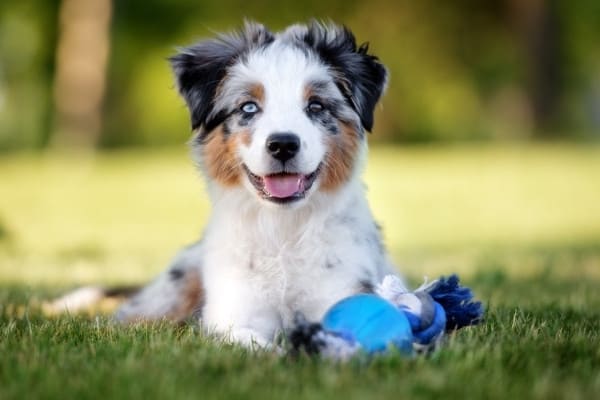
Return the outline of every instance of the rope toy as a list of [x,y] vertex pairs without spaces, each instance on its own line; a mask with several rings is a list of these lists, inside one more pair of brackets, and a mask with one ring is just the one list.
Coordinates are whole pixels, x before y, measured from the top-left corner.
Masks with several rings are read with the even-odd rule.
[[343,299],[331,307],[320,322],[308,322],[302,314],[296,315],[294,328],[289,335],[292,353],[304,351],[309,354],[318,354],[327,358],[339,360],[346,360],[360,353],[370,355],[382,353],[394,348],[404,355],[410,355],[430,352],[437,347],[445,333],[478,323],[482,320],[483,308],[481,302],[474,301],[471,289],[460,286],[458,275],[451,275],[423,285],[413,292],[409,292],[398,277],[389,274],[375,289],[375,294],[359,294]]

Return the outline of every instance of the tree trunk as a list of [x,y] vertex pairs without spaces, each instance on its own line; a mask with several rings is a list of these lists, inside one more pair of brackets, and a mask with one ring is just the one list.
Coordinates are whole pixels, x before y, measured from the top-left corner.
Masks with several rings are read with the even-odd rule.
[[539,134],[546,135],[552,132],[552,125],[556,120],[556,115],[562,90],[562,77],[559,41],[560,37],[560,27],[553,0],[510,0],[512,24],[516,30],[527,65],[526,67],[527,88],[533,115]]
[[102,105],[105,92],[105,83],[110,45],[110,24],[112,12],[111,0],[62,0],[59,12],[59,34],[56,52],[56,68],[54,80],[55,125],[51,143],[54,147],[67,147],[94,148],[98,141],[102,123]]

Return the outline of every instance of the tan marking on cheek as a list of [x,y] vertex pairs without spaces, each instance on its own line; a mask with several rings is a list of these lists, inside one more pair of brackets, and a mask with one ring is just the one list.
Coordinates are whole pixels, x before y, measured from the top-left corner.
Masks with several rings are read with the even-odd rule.
[[359,147],[360,137],[359,133],[350,125],[346,123],[341,123],[341,129],[339,134],[330,136],[328,142],[329,149],[325,158],[323,167],[321,184],[320,186],[323,191],[329,192],[334,191],[343,185],[351,178],[357,159],[357,155]]
[[249,147],[251,143],[252,139],[250,131],[246,130],[244,130],[235,134],[238,135],[240,139],[240,142],[246,146],[247,147]]
[[207,142],[203,144],[201,149],[206,170],[208,175],[224,186],[234,186],[240,184],[241,165],[237,153],[237,146],[239,145],[240,135],[233,134],[228,138],[225,137],[222,125],[219,125],[216,129],[209,133]]

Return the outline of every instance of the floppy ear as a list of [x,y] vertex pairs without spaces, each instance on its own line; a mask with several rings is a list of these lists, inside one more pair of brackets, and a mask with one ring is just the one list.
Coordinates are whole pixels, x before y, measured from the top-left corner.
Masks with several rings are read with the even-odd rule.
[[255,47],[268,44],[274,40],[273,35],[262,25],[250,22],[246,22],[243,30],[220,36],[213,40],[202,41],[192,46],[180,49],[179,53],[169,59],[175,75],[177,85],[180,93],[185,100],[190,111],[192,130],[202,127],[205,135],[224,120],[226,116],[222,110],[214,110],[214,99],[218,86],[226,75],[227,69],[249,50]]
[[360,117],[363,127],[368,131],[372,130],[374,108],[386,86],[388,73],[385,67],[381,64],[376,56],[368,54],[368,43],[357,46],[354,35],[346,26],[326,25],[314,21],[309,24],[304,40],[307,45],[315,50],[322,60],[332,67],[337,74],[335,82],[348,101]]

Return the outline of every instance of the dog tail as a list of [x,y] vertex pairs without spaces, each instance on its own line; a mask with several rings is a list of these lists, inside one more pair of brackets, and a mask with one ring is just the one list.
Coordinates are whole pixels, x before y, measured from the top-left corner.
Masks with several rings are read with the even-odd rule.
[[99,312],[109,312],[113,311],[124,301],[132,297],[141,290],[141,286],[118,286],[112,287],[90,286],[85,286],[73,290],[53,300],[44,302],[41,305],[43,313],[47,315],[57,315],[66,313],[75,314],[90,312],[94,313]]

